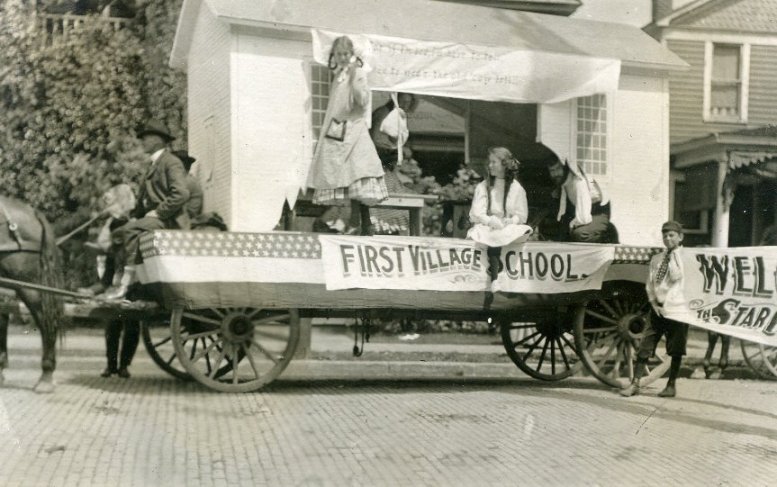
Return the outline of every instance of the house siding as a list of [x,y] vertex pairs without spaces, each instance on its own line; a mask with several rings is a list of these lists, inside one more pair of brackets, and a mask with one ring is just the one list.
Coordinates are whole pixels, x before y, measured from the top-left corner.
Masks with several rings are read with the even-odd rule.
[[670,78],[670,110],[671,144],[682,142],[714,133],[730,132],[775,123],[777,110],[777,99],[774,95],[774,88],[777,84],[777,46],[751,45],[749,83],[748,112],[748,123],[715,123],[705,122],[703,118],[704,74],[704,61],[705,40],[667,40],[667,47],[691,65],[687,71],[672,74]]
[[197,160],[198,168],[196,174],[204,190],[204,210],[219,212],[231,228],[234,222],[230,195],[232,194],[231,173],[231,139],[230,76],[229,72],[231,36],[228,26],[217,20],[203,2],[196,22],[192,45],[188,57],[188,105],[189,151]]
[[752,45],[751,49],[750,70],[749,103],[749,126],[757,125],[774,124],[777,120],[777,97],[775,93],[777,89],[777,46]]
[[690,68],[685,71],[674,73],[670,76],[669,86],[670,96],[670,111],[671,143],[685,141],[705,134],[711,131],[703,121],[704,65],[704,41],[679,41],[669,40],[666,46],[689,64]]

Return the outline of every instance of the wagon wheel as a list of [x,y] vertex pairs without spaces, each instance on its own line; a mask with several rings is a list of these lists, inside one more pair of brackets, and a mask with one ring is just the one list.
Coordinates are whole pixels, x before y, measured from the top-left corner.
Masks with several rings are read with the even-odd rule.
[[[177,353],[172,341],[172,335],[170,330],[169,321],[165,320],[163,326],[153,326],[147,321],[140,322],[142,339],[146,350],[151,358],[160,368],[174,377],[184,380],[191,380],[191,377],[182,366],[177,358]],[[197,345],[196,341],[192,346],[193,347]]]
[[549,381],[561,380],[574,374],[581,369],[572,333],[572,320],[573,316],[569,313],[559,313],[558,316],[534,323],[502,321],[500,325],[502,341],[508,355],[521,370],[533,378]]
[[766,379],[777,380],[777,347],[772,347],[758,343],[741,340],[741,347],[742,353],[746,362],[759,378]]
[[[297,310],[265,310],[253,308],[212,308],[197,310],[184,310],[177,307],[173,312],[171,320],[172,340],[181,364],[194,379],[210,388],[224,392],[247,392],[256,390],[276,379],[292,359],[299,340],[299,316]],[[200,346],[196,351],[186,345],[193,342],[199,342]]]
[[[637,291],[626,288],[618,291],[611,295],[590,301],[578,307],[575,322],[575,341],[581,359],[591,374],[604,383],[616,387],[624,387],[633,380],[638,348],[646,327],[650,312],[650,305],[643,291]],[[660,344],[656,349],[655,357],[648,362],[646,373],[641,378],[640,385],[646,385],[661,377],[669,369],[670,361],[663,348]]]

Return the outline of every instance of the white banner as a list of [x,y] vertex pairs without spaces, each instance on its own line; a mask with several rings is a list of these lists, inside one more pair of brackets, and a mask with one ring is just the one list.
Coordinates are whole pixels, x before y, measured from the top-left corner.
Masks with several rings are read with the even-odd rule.
[[[521,103],[554,103],[578,97],[618,90],[621,60],[541,51],[521,50],[496,46],[465,45],[452,42],[435,42],[366,34],[348,35],[354,42],[357,53],[368,66],[370,89],[386,91],[402,91],[436,96]],[[319,63],[327,65],[333,39],[346,34],[312,28],[314,59]]]
[[668,318],[748,341],[777,346],[777,247],[749,247],[723,249],[701,248],[685,248],[680,251],[684,270],[684,284],[683,288],[685,301],[682,305],[665,309]]
[[571,244],[552,242],[528,242],[504,247],[501,256],[501,269],[493,286],[494,291],[525,293],[564,293],[601,288],[603,279],[614,257],[615,247],[607,245]]
[[430,238],[378,236],[368,238],[356,237],[321,235],[319,239],[321,243],[322,260],[327,291],[353,288],[451,291],[484,291],[488,289],[486,249],[469,240]]

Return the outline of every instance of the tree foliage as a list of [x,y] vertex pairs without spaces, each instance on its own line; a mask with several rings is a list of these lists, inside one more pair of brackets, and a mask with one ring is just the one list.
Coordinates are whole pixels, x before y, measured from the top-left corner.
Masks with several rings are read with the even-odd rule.
[[169,124],[172,131],[183,136],[185,131],[185,77],[166,66],[181,0],[157,1],[137,4],[138,14],[120,29],[96,15],[81,17],[79,26],[65,27],[63,33],[50,34],[43,23],[35,21],[34,6],[22,0],[6,0],[0,12],[0,108],[0,182],[4,192],[21,198],[40,208],[56,221],[91,208],[98,196],[114,183],[135,180],[143,169],[143,156],[134,137],[134,129],[149,117],[157,118]]
[[136,181],[146,168],[147,161],[134,135],[137,127],[149,118],[161,119],[178,138],[176,148],[185,148],[186,108],[185,74],[172,70],[167,64],[182,0],[136,0],[136,17],[124,21],[119,28],[98,15],[78,16],[78,25],[60,25],[58,32],[35,15],[42,6],[31,0],[1,0],[0,5],[0,187],[3,193],[23,199],[46,213],[60,234],[88,219],[102,193],[115,183]]

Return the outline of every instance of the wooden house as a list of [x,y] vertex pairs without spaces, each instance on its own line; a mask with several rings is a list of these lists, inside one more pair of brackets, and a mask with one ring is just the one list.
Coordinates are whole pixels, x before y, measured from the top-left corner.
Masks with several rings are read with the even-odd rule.
[[654,11],[662,12],[644,29],[691,66],[687,71],[672,72],[669,79],[670,101],[671,181],[674,214],[689,230],[689,242],[726,247],[758,244],[766,228],[777,223],[777,128],[773,126],[777,121],[777,2],[770,0],[697,0],[672,10],[670,0],[656,0]]
[[[285,203],[293,208],[299,196],[326,106],[329,78],[326,66],[314,60],[313,36],[345,33],[379,48],[369,80],[373,90],[410,92],[463,118],[463,140],[456,143],[465,160],[474,165],[485,159],[485,148],[495,144],[507,146],[536,174],[542,174],[542,159],[547,148],[573,163],[580,163],[610,193],[614,219],[624,243],[658,244],[657,228],[668,217],[669,73],[687,68],[684,62],[637,27],[564,17],[569,11],[554,15],[497,8],[515,2],[489,2],[497,7],[430,0],[299,0],[279,2],[244,0],[184,0],[170,63],[188,73],[189,150],[204,163],[199,173],[205,189],[207,206],[225,216],[233,230],[264,231],[275,228]],[[419,56],[435,56],[439,49],[452,50],[453,68],[439,76],[465,78],[469,85],[439,89],[424,79],[425,70],[392,69],[417,64]],[[579,1],[546,2],[572,10]],[[478,75],[483,70],[508,71],[491,77]],[[488,67],[473,61],[488,60]]]

